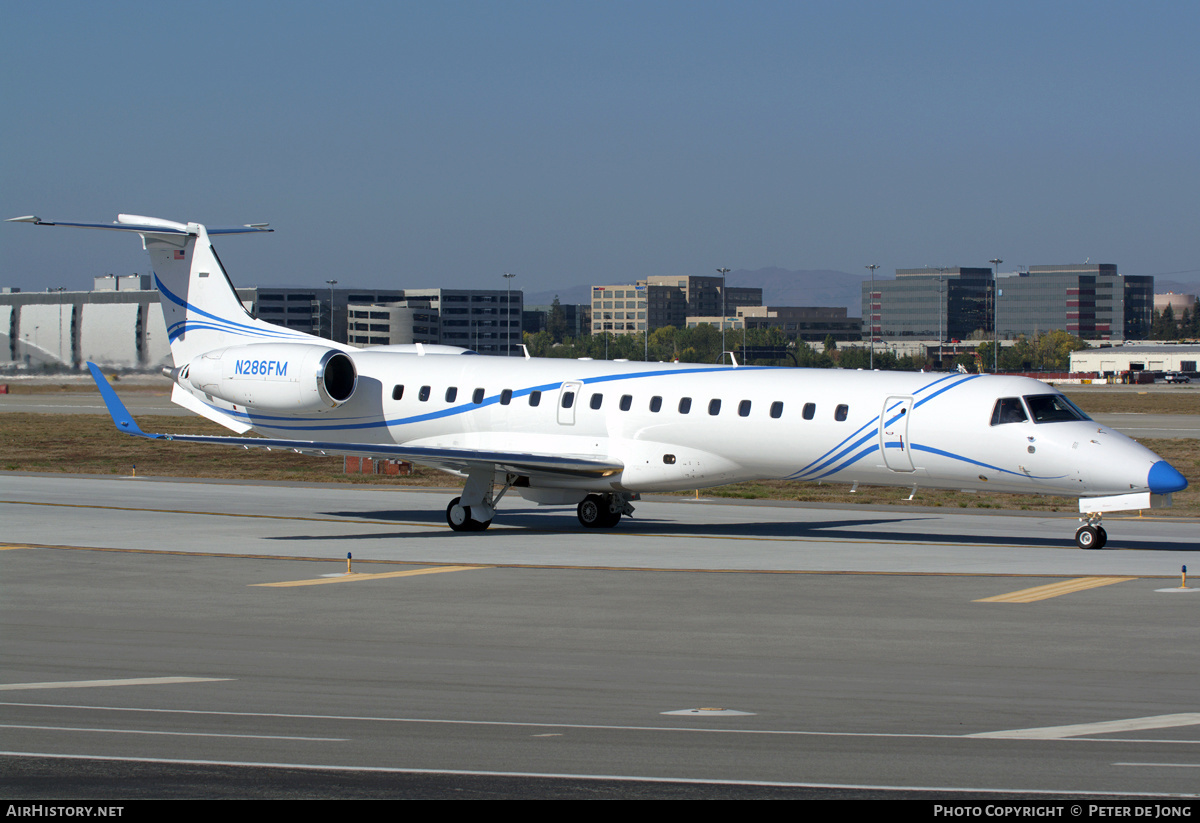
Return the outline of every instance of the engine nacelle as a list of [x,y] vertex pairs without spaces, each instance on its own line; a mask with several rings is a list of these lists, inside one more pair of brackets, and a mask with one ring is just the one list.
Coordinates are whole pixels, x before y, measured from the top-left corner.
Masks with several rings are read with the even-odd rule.
[[354,393],[357,382],[357,372],[352,359],[344,352],[318,345],[265,343],[230,347],[209,352],[195,358],[178,372],[176,379],[183,388],[195,389],[211,396],[254,411],[308,414],[328,412],[348,401]]

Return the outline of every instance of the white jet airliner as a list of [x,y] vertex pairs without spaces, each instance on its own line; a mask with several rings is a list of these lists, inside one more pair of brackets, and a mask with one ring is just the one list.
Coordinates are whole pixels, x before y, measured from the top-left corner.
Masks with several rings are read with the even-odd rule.
[[482,531],[491,523],[501,497],[510,489],[538,504],[577,505],[578,520],[588,528],[613,528],[642,492],[683,490],[764,478],[856,484],[1061,495],[1080,498],[1081,524],[1074,539],[1081,548],[1101,548],[1107,540],[1101,513],[1169,505],[1171,493],[1187,488],[1181,473],[1141,444],[1091,420],[1060,392],[1036,380],[1018,377],[487,357],[454,347],[410,345],[356,348],[254,319],[244,309],[210,242],[211,235],[271,231],[261,224],[222,229],[122,214],[114,224],[54,223],[27,216],[12,221],[139,233],[152,260],[174,361],[172,401],[249,438],[147,434],[139,428],[94,364],[88,365],[119,429],[140,437],[328,454],[400,458],[465,476],[463,493],[449,503],[445,518],[456,531]]

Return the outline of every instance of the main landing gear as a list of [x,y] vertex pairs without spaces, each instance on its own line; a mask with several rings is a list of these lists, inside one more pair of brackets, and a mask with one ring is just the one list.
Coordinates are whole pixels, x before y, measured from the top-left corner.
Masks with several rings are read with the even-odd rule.
[[489,465],[471,470],[464,488],[462,496],[454,498],[446,508],[446,520],[452,530],[462,532],[477,532],[486,530],[493,520],[498,502],[517,480],[517,475],[507,475],[505,484],[498,493],[493,494],[494,467]]
[[[457,532],[481,532],[489,527],[495,514],[497,505],[506,492],[521,478],[515,474],[508,474],[504,485],[498,493],[494,493],[495,468],[489,465],[470,470],[461,496],[453,499],[446,508],[446,520],[451,529]],[[613,528],[624,516],[633,515],[634,509],[630,501],[638,497],[633,493],[594,493],[587,495],[577,508],[578,519],[583,526],[589,528]]]
[[623,515],[632,515],[634,508],[625,495],[610,494],[590,494],[577,506],[577,515],[580,522],[585,528],[611,528],[616,526]]
[[485,521],[476,520],[472,518],[472,507],[462,505],[460,496],[451,501],[446,510],[446,520],[453,531],[483,531],[487,529],[492,521],[491,516]]
[[1082,549],[1102,549],[1107,541],[1107,534],[1101,523],[1102,515],[1098,513],[1089,513],[1085,518],[1081,518],[1080,522],[1085,523],[1077,531],[1075,537],[1076,545]]

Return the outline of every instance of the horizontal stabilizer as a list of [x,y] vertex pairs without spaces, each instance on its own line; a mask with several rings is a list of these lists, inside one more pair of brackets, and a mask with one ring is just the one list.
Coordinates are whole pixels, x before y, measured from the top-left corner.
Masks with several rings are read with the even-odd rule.
[[[119,222],[111,223],[93,223],[50,221],[43,220],[34,214],[15,218],[9,218],[4,222],[22,222],[45,226],[56,226],[132,232],[146,234],[185,235],[194,234],[195,230],[184,224],[157,218],[149,218],[132,215],[119,215]],[[207,227],[208,235],[267,232],[274,231],[266,224],[247,224],[242,226],[224,227]]]

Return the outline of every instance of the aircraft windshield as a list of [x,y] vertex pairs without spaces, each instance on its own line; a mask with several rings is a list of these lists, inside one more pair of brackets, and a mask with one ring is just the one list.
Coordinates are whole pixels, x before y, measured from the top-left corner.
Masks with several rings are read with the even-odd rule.
[[1027,418],[1019,397],[999,398],[994,408],[990,425],[994,426],[1009,423],[1017,423],[1026,422]]
[[1088,416],[1063,395],[1055,394],[1035,395],[1023,397],[1033,419],[1037,423],[1046,423],[1070,421],[1091,420]]

